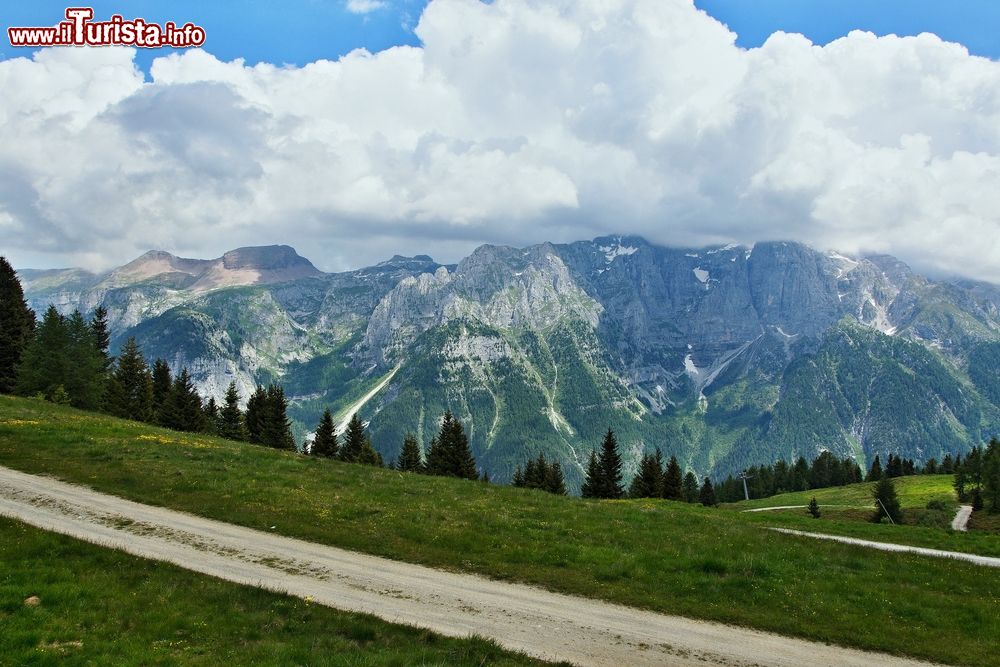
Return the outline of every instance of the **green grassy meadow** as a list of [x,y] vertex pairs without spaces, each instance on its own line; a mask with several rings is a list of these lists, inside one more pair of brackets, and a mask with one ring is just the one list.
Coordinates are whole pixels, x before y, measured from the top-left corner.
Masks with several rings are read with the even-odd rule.
[[[449,639],[424,630],[389,624],[371,616],[342,612],[296,598],[206,577],[168,564],[144,560],[0,517],[0,665],[218,665],[222,664],[283,665],[379,665],[404,667],[412,665],[523,666],[548,664],[502,650],[492,642],[479,639]],[[36,606],[25,603],[32,596],[40,599]]]
[[[0,464],[27,472],[43,473],[141,502],[168,507],[291,536],[401,560],[533,584],[565,593],[588,596],[653,610],[747,626],[815,640],[915,656],[950,664],[993,665],[1000,648],[1000,570],[907,554],[891,554],[764,531],[764,525],[781,525],[772,517],[657,500],[597,501],[554,496],[536,491],[408,474],[312,458],[209,437],[178,433],[44,403],[2,396],[0,400]],[[918,528],[854,523],[875,540],[904,541]],[[988,534],[986,543],[955,534],[956,544],[967,551],[997,552],[1000,538]]]

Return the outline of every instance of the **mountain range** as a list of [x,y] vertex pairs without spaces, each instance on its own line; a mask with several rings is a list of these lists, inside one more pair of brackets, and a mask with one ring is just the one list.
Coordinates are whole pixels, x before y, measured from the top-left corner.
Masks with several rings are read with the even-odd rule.
[[114,348],[133,335],[149,358],[164,357],[176,371],[187,366],[203,394],[220,398],[231,380],[246,398],[257,383],[281,382],[291,400],[290,413],[300,438],[314,426],[326,405],[343,415],[358,407],[383,458],[394,459],[408,431],[427,447],[441,415],[449,408],[465,423],[477,461],[496,481],[508,481],[517,466],[540,453],[563,464],[570,487],[579,487],[588,455],[609,427],[617,432],[629,473],[643,452],[657,447],[700,475],[723,475],[751,464],[830,451],[867,465],[875,454],[895,453],[919,460],[961,452],[1000,432],[1000,286],[972,281],[927,279],[889,255],[850,257],[788,241],[681,250],[653,245],[640,238],[615,236],[567,244],[544,243],[523,248],[483,245],[456,265],[441,265],[426,255],[394,257],[371,268],[324,274],[288,246],[239,248],[213,260],[186,259],[155,250],[102,275],[78,270],[19,270],[29,304],[39,313],[52,303],[62,312],[107,307]]

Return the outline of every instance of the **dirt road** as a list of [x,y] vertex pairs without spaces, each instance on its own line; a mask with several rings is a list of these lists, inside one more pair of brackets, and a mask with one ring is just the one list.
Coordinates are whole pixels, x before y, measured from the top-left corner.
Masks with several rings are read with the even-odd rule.
[[960,505],[952,522],[951,525],[952,530],[966,532],[967,530],[967,525],[972,513],[973,509],[972,505]]
[[987,567],[1000,567],[1000,558],[953,551],[942,550],[898,544],[873,541],[861,539],[828,534],[807,532],[784,528],[770,527],[769,530],[785,534],[838,542],[884,551],[902,553],[914,553],[926,556],[960,560]]
[[138,504],[46,478],[29,475],[0,467],[0,513],[36,526],[231,581],[281,591],[341,609],[369,613],[389,621],[417,626],[453,636],[479,635],[495,639],[505,647],[547,659],[607,667],[659,665],[684,666],[778,666],[835,665],[845,667],[898,666],[927,664],[900,658],[825,645],[750,630],[652,613],[592,600],[576,598],[521,585],[493,581],[474,576],[441,571],[291,539],[160,508]]

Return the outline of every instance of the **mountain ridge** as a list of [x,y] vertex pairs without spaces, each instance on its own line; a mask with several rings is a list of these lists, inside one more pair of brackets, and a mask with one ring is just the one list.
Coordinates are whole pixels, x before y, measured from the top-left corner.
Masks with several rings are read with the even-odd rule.
[[[565,244],[546,243],[523,247],[483,245],[454,265],[440,265],[426,255],[400,256],[354,271],[324,274],[288,246],[237,249],[215,260],[189,260],[154,251],[104,275],[79,272],[24,272],[27,299],[37,309],[53,301],[62,311],[107,306],[115,344],[134,334],[147,354],[190,368],[200,389],[217,398],[234,379],[245,398],[258,382],[281,381],[294,402],[290,411],[300,435],[309,430],[326,404],[340,410],[366,394],[392,367],[400,370],[361,411],[384,458],[393,459],[406,431],[416,432],[425,448],[439,415],[449,408],[467,424],[475,454],[494,479],[505,480],[522,461],[538,453],[565,463],[570,486],[579,484],[586,456],[609,425],[619,431],[627,466],[657,445],[699,473],[722,473],[777,457],[813,456],[823,448],[864,461],[887,447],[920,458],[962,451],[1000,428],[993,369],[1000,358],[1000,288],[987,284],[929,280],[890,255],[850,256],[783,241],[689,249],[658,246],[634,236],[606,236]],[[912,429],[879,396],[922,404],[924,415],[897,408],[920,424]],[[867,389],[843,373],[847,367],[868,380]]]

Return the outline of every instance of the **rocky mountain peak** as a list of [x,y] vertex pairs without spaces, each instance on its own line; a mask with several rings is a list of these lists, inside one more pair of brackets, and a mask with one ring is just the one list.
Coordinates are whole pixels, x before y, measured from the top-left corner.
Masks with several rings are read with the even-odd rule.
[[271,271],[292,268],[310,270],[316,273],[320,273],[310,261],[300,256],[292,247],[285,245],[272,245],[268,246],[242,247],[227,252],[221,257],[224,268],[232,270],[247,269],[263,271]]

